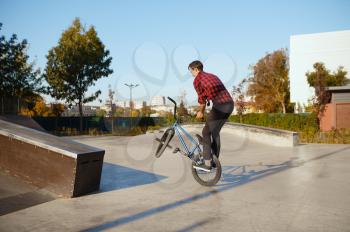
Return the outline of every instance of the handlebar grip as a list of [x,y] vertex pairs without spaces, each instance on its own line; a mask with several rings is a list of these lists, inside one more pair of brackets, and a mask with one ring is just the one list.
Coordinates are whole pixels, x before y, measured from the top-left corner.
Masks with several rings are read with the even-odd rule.
[[167,98],[175,104],[177,103],[173,100],[173,99],[168,96]]

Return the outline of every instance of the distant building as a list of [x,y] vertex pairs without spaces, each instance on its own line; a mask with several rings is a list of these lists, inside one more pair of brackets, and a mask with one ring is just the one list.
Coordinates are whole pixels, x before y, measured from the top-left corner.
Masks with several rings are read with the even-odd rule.
[[156,113],[151,114],[151,117],[162,116],[164,116],[167,112],[173,113],[174,105],[172,104],[166,104],[166,101],[164,96],[154,96],[151,101],[151,105],[150,103],[151,109],[156,111]]
[[107,117],[111,117],[113,113],[114,111],[115,113],[116,107],[117,107],[115,103],[114,103],[109,99],[107,99],[105,104],[101,106],[101,109],[106,111],[106,115]]
[[[313,64],[317,62],[321,62],[325,64],[326,68],[335,71],[339,66],[343,66],[349,75],[350,71],[350,30],[340,31],[320,33],[299,35],[294,35],[290,37],[290,69],[289,73],[290,79],[290,86],[291,102],[300,103],[300,105],[307,104],[309,99],[314,95],[314,88],[310,88],[307,82],[306,76],[306,72],[313,71]],[[299,109],[298,109],[300,111],[304,111]]]
[[[245,108],[245,112],[244,110],[243,114],[254,113],[263,113],[263,111],[261,110],[257,110],[255,107],[253,102],[251,101],[246,101],[245,103],[244,101]],[[233,115],[237,115],[237,104],[235,101],[234,106],[234,108],[232,114]]]
[[173,105],[158,105],[156,106],[151,106],[151,109],[156,111],[159,112],[169,112],[173,113],[174,107]]
[[118,101],[114,104],[116,104],[116,106],[126,108],[124,107],[129,107],[129,101]]
[[135,101],[134,109],[141,109],[144,107],[142,106],[147,106],[147,105],[146,101]]
[[[90,106],[84,105],[82,106],[83,116],[96,116],[96,111],[101,108],[98,106]],[[65,110],[62,114],[62,116],[80,116],[79,111],[79,107],[77,106],[72,106],[69,110],[68,106],[65,106]]]
[[198,111],[198,106],[190,106],[188,107],[187,108],[187,112],[191,115],[195,115]]
[[164,96],[154,96],[151,101],[151,106],[162,106],[166,105],[166,101]]

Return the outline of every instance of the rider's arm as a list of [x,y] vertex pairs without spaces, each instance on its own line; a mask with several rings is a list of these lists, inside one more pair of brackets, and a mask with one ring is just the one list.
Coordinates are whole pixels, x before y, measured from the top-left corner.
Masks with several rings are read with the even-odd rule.
[[201,111],[204,115],[205,107],[206,109],[206,104],[201,104],[199,105],[200,109],[200,113]]
[[207,98],[205,90],[201,85],[201,83],[197,81],[194,82],[194,87],[197,93],[198,97],[198,102],[200,106],[201,112],[204,112],[205,109],[206,99]]

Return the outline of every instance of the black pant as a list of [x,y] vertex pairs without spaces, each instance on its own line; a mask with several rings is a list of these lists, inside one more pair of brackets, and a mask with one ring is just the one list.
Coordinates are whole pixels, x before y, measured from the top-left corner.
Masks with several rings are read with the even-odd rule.
[[208,160],[212,159],[212,153],[219,157],[220,151],[220,131],[222,127],[225,123],[231,114],[233,110],[234,106],[233,101],[228,103],[218,104],[214,104],[211,110],[208,115],[207,120],[204,127],[202,131],[203,141],[203,155],[204,159]]

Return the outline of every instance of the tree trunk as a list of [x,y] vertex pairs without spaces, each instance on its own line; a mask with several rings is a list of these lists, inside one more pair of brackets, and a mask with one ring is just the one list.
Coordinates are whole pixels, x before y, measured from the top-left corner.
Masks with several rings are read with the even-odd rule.
[[18,96],[17,98],[17,113],[15,114],[19,115],[20,109],[20,105],[19,107],[20,103],[20,100]]
[[77,104],[79,104],[79,108],[80,120],[80,133],[82,133],[83,129],[83,114],[82,105],[81,101]]
[[281,102],[283,113],[285,114],[286,113],[286,109],[284,101]]
[[3,116],[4,112],[4,98],[2,95],[1,102],[1,113]]

